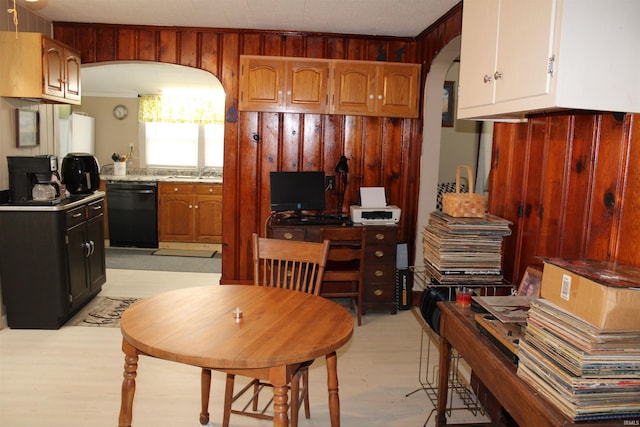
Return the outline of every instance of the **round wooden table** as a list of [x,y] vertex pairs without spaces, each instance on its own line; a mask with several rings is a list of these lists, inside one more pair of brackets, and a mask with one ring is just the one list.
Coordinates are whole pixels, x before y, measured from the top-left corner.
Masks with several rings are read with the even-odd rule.
[[[327,363],[329,405],[332,427],[340,426],[336,351],[352,337],[354,323],[352,315],[339,305],[323,298],[300,292],[259,286],[229,285],[217,285],[176,290],[140,300],[126,310],[121,319],[125,364],[119,427],[131,427],[133,402],[138,358],[140,354],[214,370],[267,378],[274,384],[274,426],[283,427],[288,425],[288,385],[293,368],[302,363],[325,355]],[[238,307],[242,312],[241,320],[235,320],[233,313]]]

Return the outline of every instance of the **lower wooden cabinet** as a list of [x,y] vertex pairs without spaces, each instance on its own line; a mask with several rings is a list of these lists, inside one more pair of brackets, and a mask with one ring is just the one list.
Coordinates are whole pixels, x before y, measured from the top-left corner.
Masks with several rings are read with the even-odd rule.
[[158,236],[160,242],[217,243],[222,243],[222,184],[209,184],[173,183],[159,182],[158,187]]

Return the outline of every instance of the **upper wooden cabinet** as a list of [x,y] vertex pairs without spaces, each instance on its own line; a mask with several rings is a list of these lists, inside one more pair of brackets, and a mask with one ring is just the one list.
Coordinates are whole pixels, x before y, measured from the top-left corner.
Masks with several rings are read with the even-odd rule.
[[259,56],[241,56],[241,70],[239,110],[246,111],[362,115],[418,118],[419,82],[420,64],[387,63],[371,61],[332,60]]
[[319,60],[257,56],[242,56],[241,61],[241,80],[239,110],[272,112],[327,113],[328,91],[327,93],[329,67],[327,61]]
[[335,60],[333,64],[333,96],[331,108],[331,113],[338,114],[417,118],[419,111],[418,105],[420,64],[387,63],[368,61],[361,61]]
[[607,0],[597,0],[586,3],[580,0],[479,0],[465,3],[463,11],[461,57],[458,97],[458,119],[514,119],[529,113],[568,109],[632,112],[640,112],[640,82],[637,71],[640,66],[640,56],[634,54],[634,48],[624,41],[640,40],[640,27],[636,22],[640,12],[640,2],[626,1],[613,7]]
[[80,104],[81,98],[81,91],[80,70],[81,66],[80,53],[65,45],[39,33],[19,33],[9,32],[0,32],[0,71],[3,76],[0,80],[0,96],[42,99],[55,102],[74,104]]

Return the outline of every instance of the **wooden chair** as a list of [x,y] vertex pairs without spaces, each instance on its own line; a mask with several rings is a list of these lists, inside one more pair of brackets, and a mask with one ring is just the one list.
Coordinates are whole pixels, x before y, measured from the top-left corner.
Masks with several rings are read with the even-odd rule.
[[359,227],[327,227],[320,230],[320,240],[330,240],[330,247],[324,274],[324,281],[321,296],[329,298],[350,297],[352,308],[355,302],[358,325],[361,325],[362,307],[364,252],[365,247],[363,230]]
[[[329,242],[318,243],[262,238],[253,233],[254,285],[277,287],[319,295],[329,249]],[[234,395],[235,375],[227,372],[222,427],[228,427],[231,414],[242,415],[260,419],[272,420],[273,416],[266,412],[272,401],[272,395],[265,406],[260,410],[258,399],[260,391],[266,387],[273,387],[270,383],[255,378]],[[313,361],[303,363],[292,375],[290,386],[290,426],[297,427],[299,410],[303,403],[305,407],[305,418],[311,418],[308,397],[308,367]],[[200,417],[201,424],[208,423],[208,406],[211,377],[211,371],[203,368],[201,381],[202,389],[202,411]],[[254,393],[242,409],[232,408],[233,403],[250,390]],[[302,379],[302,387],[299,386]]]

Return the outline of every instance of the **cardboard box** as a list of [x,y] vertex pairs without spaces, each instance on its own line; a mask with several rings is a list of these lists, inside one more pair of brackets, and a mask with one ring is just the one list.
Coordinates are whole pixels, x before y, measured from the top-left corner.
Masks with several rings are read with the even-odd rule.
[[544,268],[541,285],[541,296],[556,305],[578,318],[604,331],[640,331],[640,268],[605,261],[587,260],[572,260],[553,258],[544,260]]

